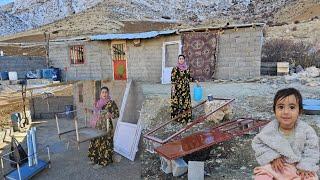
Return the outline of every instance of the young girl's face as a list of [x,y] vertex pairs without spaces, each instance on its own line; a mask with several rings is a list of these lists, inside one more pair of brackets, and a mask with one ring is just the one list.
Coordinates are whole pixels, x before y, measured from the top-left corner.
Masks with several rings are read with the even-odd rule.
[[100,98],[105,99],[107,99],[108,95],[108,91],[106,89],[102,89],[100,93]]
[[291,129],[295,127],[294,126],[298,118],[299,114],[299,103],[294,95],[290,95],[290,96],[280,99],[276,102],[275,110],[275,114],[276,118],[280,124],[280,127],[287,129]]

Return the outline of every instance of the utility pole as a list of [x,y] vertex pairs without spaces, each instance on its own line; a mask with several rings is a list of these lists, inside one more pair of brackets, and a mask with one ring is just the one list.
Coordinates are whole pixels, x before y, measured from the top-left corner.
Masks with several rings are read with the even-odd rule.
[[46,63],[48,69],[49,67],[49,44],[50,36],[50,32],[46,31],[44,33],[46,43],[45,47],[46,53]]

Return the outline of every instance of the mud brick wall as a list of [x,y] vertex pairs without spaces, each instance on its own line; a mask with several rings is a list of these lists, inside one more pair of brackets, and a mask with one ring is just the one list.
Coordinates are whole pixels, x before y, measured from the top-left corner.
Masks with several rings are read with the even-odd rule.
[[46,68],[46,61],[44,57],[37,57],[19,56],[0,56],[0,71],[9,71],[7,72],[13,71],[17,72],[18,76],[18,78],[25,78],[26,73],[29,71],[34,71],[38,69],[42,69]]
[[[34,118],[35,119],[51,119],[55,118],[55,114],[61,112],[65,112],[66,109],[65,109],[67,105],[73,105],[73,97],[71,96],[58,96],[56,97],[50,97],[47,99],[42,99],[42,97],[35,97],[31,100],[29,101],[30,103],[31,114]],[[49,110],[48,107],[48,103],[49,105]]]
[[230,30],[225,30],[224,34],[220,35],[218,43],[218,48],[217,61],[215,75],[215,79],[244,79],[258,77],[260,76],[261,56],[261,50],[263,42],[263,38],[262,29],[259,27],[255,28],[240,28],[236,31],[232,29]]

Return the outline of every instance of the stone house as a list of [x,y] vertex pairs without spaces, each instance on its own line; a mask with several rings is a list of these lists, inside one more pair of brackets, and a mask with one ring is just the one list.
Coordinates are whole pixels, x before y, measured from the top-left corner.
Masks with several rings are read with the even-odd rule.
[[201,81],[209,81],[213,79],[245,79],[260,76],[261,53],[261,49],[263,42],[262,24],[243,24],[241,25],[232,25],[221,27],[209,27],[185,29],[178,29],[129,33],[113,34],[106,34],[66,39],[58,39],[50,41],[49,52],[50,61],[53,66],[62,69],[64,80],[122,80],[131,79],[137,81],[160,83],[170,83],[170,75],[171,69],[175,66],[178,54],[185,54],[193,77]]

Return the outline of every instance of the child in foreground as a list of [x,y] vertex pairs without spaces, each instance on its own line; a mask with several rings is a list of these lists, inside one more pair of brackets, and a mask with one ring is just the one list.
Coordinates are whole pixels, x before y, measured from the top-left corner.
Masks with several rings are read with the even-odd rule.
[[319,161],[319,140],[315,130],[306,123],[298,119],[298,118],[302,111],[302,97],[299,91],[293,88],[287,88],[278,91],[274,98],[273,109],[276,119],[272,121],[264,127],[260,133],[256,135],[252,142],[252,147],[255,152],[256,159],[261,166],[255,168],[254,171],[255,180],[270,180],[274,179],[285,180],[318,180],[317,172],[319,168],[317,164]]

